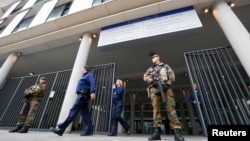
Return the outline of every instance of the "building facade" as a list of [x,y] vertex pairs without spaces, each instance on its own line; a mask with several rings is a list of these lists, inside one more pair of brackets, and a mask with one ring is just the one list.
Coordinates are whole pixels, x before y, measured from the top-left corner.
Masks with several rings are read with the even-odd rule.
[[[151,109],[146,108],[144,114],[142,109],[138,107],[148,107],[149,102],[142,103],[147,99],[145,92],[145,85],[142,81],[142,75],[146,68],[151,65],[147,54],[152,51],[161,53],[162,59],[170,62],[176,73],[177,77],[176,88],[178,107],[189,107],[182,104],[185,98],[181,96],[181,90],[190,88],[190,79],[185,75],[188,71],[183,57],[183,53],[193,51],[230,45],[236,56],[234,60],[242,72],[242,77],[246,83],[249,81],[250,71],[249,57],[248,53],[250,50],[248,46],[250,42],[249,32],[250,26],[249,21],[246,14],[249,8],[250,2],[243,0],[237,0],[235,10],[230,7],[233,1],[225,0],[192,0],[183,2],[182,0],[111,0],[20,0],[8,1],[4,0],[1,5],[0,18],[0,61],[1,65],[0,74],[0,86],[6,86],[6,80],[18,77],[26,77],[28,73],[42,74],[65,70],[72,69],[68,82],[67,90],[60,111],[68,111],[74,101],[74,97],[72,97],[77,81],[81,74],[81,66],[87,64],[94,66],[102,64],[115,63],[116,67],[115,77],[122,78],[128,82],[126,90],[126,100],[129,106],[134,105],[137,109],[125,107],[125,114],[132,127],[137,127],[131,130],[136,133],[148,133],[144,127],[151,122],[151,119],[143,119]],[[135,31],[144,31],[145,29],[133,29],[131,27],[151,19],[157,19],[164,14],[168,15],[162,19],[165,23],[154,21],[152,22],[157,25],[158,31],[155,27],[145,27],[152,32],[138,38],[133,38],[130,32]],[[194,28],[184,28],[185,23],[184,19],[188,17],[181,9],[190,8],[194,10],[201,22],[201,26]],[[183,20],[182,30],[173,30],[171,33],[166,31],[162,33],[163,28],[170,25],[168,18],[174,13],[179,15],[180,19],[171,19],[174,20]],[[183,120],[188,114],[188,108],[178,108]],[[54,124],[63,120],[68,113],[66,112],[60,112],[58,119]],[[206,8],[210,11],[208,16],[203,13]],[[119,29],[123,28],[122,32],[127,32],[123,35],[120,30],[115,30],[116,26]],[[116,39],[116,43],[113,37],[121,37]],[[129,30],[123,27],[130,26]],[[172,21],[172,25],[178,25]],[[109,38],[111,31],[113,36]],[[129,41],[124,39],[129,37]],[[106,30],[110,28],[114,30]],[[67,130],[70,131],[71,127]]]

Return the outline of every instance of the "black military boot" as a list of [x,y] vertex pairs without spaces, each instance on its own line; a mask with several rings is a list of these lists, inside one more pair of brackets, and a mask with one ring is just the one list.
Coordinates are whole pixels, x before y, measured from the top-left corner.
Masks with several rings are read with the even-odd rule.
[[28,133],[28,128],[30,127],[25,126],[18,132],[21,133]]
[[23,128],[19,126],[17,126],[13,129],[8,131],[10,132],[8,133],[12,133],[17,132]]
[[184,137],[182,136],[181,131],[180,129],[175,129],[174,131],[175,141],[185,141]]
[[150,140],[161,140],[160,132],[161,132],[160,128],[154,128],[153,134],[147,139]]

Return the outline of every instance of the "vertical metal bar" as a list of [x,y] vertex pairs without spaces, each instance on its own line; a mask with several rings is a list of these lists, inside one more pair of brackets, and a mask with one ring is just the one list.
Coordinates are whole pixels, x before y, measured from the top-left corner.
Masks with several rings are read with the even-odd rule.
[[[226,57],[227,55],[229,59],[229,62],[231,62],[231,66],[233,67],[236,72],[237,76],[237,81],[239,79],[242,84],[244,84],[244,81],[240,73],[239,72],[238,67],[237,69],[236,65],[233,60],[230,54],[228,48],[230,47],[227,47],[223,53],[223,56],[225,52],[226,53]],[[242,85],[246,87],[243,87],[244,91],[245,89],[244,93],[250,98],[250,92],[247,87],[244,85]],[[243,95],[242,95],[243,98],[247,97]],[[243,94],[242,92],[241,94]]]
[[[234,79],[234,75],[230,66],[225,56],[222,55],[224,54],[217,53],[220,54],[220,58],[219,56],[218,59],[220,62],[221,71],[223,71],[225,75],[224,76],[224,80],[223,78],[225,84],[226,90],[227,90],[229,95],[225,97],[225,101],[229,101],[233,108],[232,109],[236,109],[233,111],[235,111],[233,114],[231,108],[227,108],[229,109],[231,118],[235,120],[236,122],[235,113],[238,118],[239,118],[241,122],[243,122],[242,117],[241,118],[240,114],[238,110],[238,107],[235,106],[236,102],[234,101],[237,96],[238,98],[236,90],[237,86],[232,83],[237,81],[238,80]],[[215,51],[218,52],[218,50]],[[222,50],[221,52],[223,52]]]
[[[237,85],[240,92],[240,96],[242,96],[238,98],[243,100],[242,101],[239,105],[241,109],[242,114],[246,115],[250,115],[250,107],[248,106],[246,106],[246,100],[250,98],[250,92],[244,83],[244,81],[240,74],[238,69],[235,64],[230,54],[228,48],[230,47],[228,47],[224,50],[226,50],[225,53],[228,57],[229,62],[231,62],[231,65],[232,67],[235,71],[236,76],[235,76],[236,78],[234,79],[240,80],[240,81],[242,85],[242,89],[239,85],[239,83],[236,83],[236,85]],[[249,117],[247,117],[243,116],[245,117],[244,119],[246,123],[246,124],[250,124]],[[248,97],[248,98],[245,97],[249,96]],[[243,91],[244,89],[244,93]],[[238,96],[238,93],[237,94]]]
[[[246,123],[244,123],[245,125],[248,121],[249,123],[249,120],[247,120],[247,116],[246,113],[242,112],[242,113],[241,116],[244,117],[245,120],[246,118]],[[239,105],[240,105],[240,100],[238,99],[236,99],[236,103]],[[243,107],[244,106],[239,106],[239,109],[242,111],[244,110]]]
[[[216,70],[214,67],[214,63],[213,65],[212,60],[210,56],[210,55],[207,56],[208,60],[207,59],[206,64],[208,68],[210,77],[211,77],[211,82],[212,82],[214,87],[213,88],[215,89],[215,93],[213,93],[211,94],[213,98],[213,100],[217,100],[215,99],[218,98],[219,103],[218,103],[215,101],[214,102],[216,109],[219,121],[220,121],[220,123],[224,124],[223,119],[221,115],[221,110],[220,112],[219,105],[223,106],[221,105],[224,103],[222,103],[219,93],[220,93],[217,86],[218,86],[216,82],[218,82],[220,84],[219,78],[218,78]],[[213,77],[213,74],[215,74],[215,77]],[[208,54],[210,54],[209,52]]]
[[[107,105],[104,104],[105,100],[106,97],[104,97],[108,95],[106,95],[106,91],[107,87],[106,84],[108,80],[108,76],[107,74],[109,70],[109,65],[105,65],[103,69],[104,72],[103,73],[104,78],[103,76],[102,87],[102,93],[101,102],[99,106],[100,108],[98,112],[98,116],[100,117],[99,120],[104,121],[106,121],[106,117],[104,116],[103,115],[105,110],[105,106]],[[100,121],[99,126],[100,131],[103,131],[105,128],[105,122],[101,122]]]
[[[206,119],[208,125],[209,124],[211,123],[209,116],[210,114],[208,112],[208,108],[206,107],[209,107],[209,109],[212,109],[211,102],[210,103],[210,98],[208,98],[208,91],[206,87],[205,86],[208,82],[206,78],[209,77],[206,74],[205,69],[202,67],[204,66],[203,62],[204,58],[201,58],[200,52],[197,56],[197,67],[199,68],[199,72],[200,76],[199,80],[198,84],[199,83],[198,87],[202,94],[201,96],[201,100],[203,104],[202,105],[205,115],[204,115]],[[215,118],[213,111],[212,112],[212,117]]]
[[96,80],[96,93],[95,91],[96,95],[97,95],[95,100],[94,101],[90,101],[89,106],[90,112],[91,110],[91,115],[92,121],[94,125],[94,131],[95,131],[99,130],[97,129],[96,118],[96,112],[97,104],[100,98],[101,93],[100,88],[100,84],[99,80],[100,76],[100,70],[99,66],[95,66],[91,67],[91,70],[94,75],[94,76]]
[[[197,60],[198,60],[197,58],[199,57],[199,53],[195,53],[198,55],[194,55],[194,65],[196,68],[197,72],[194,77],[195,77],[196,81],[195,79],[195,82],[198,83],[198,86],[201,93],[201,101],[203,108],[203,110],[207,109],[203,107],[205,107],[204,95],[203,97],[204,93],[203,94],[202,89],[200,89],[200,84],[203,82],[200,82],[204,79],[203,78],[200,67],[199,67],[200,65]],[[207,135],[207,130],[206,125],[204,120],[204,116],[206,116],[206,112],[205,115],[203,115],[204,111],[203,113],[200,105],[200,104],[197,105],[198,109],[198,115],[196,116],[199,116],[201,121],[198,121],[202,123],[201,124],[203,131],[205,135],[206,137]],[[195,94],[195,97],[196,101],[200,101],[197,96],[197,94]],[[206,119],[208,117],[207,115]]]
[[[208,94],[200,96],[206,96],[203,98],[201,98],[202,102],[206,99],[208,99],[206,105],[202,105],[202,108],[208,110],[205,110],[204,117],[210,117],[212,124],[247,124],[250,122],[249,118],[250,112],[250,107],[246,103],[247,99],[249,99],[250,95],[249,91],[244,83],[244,81],[229,52],[229,47],[224,48],[220,48],[204,50],[186,53],[184,54],[186,63],[187,66],[191,84],[195,83],[193,82],[199,83],[199,90],[203,89]],[[237,107],[233,106],[237,104]]]
[[[195,63],[191,60],[194,58],[195,58],[195,54],[194,52],[189,54],[192,54],[188,56],[193,56],[189,58],[191,58],[188,63],[187,58],[185,55],[185,60],[187,65],[189,77],[191,82],[191,86],[193,86],[194,82],[195,83],[193,79],[194,78],[197,84],[197,77],[195,76],[195,72],[193,72],[195,70],[195,66],[198,66],[193,64]],[[204,125],[204,121],[201,113],[200,107],[198,104],[198,114],[200,114],[196,116],[200,116],[201,114],[201,120],[203,120],[198,122],[202,122],[202,128],[204,132],[205,136],[207,136],[207,131]],[[195,97],[196,101],[198,101],[198,98],[196,94]],[[193,71],[191,71],[192,69]],[[192,88],[193,90],[193,87]]]
[[3,117],[5,116],[6,112],[9,107],[9,106],[11,103],[15,95],[23,80],[23,78],[22,78],[17,87],[15,90],[15,91],[7,105],[1,117],[0,122],[1,122]]
[[[200,81],[202,82],[200,86],[204,86],[203,88],[205,90],[208,101],[206,103],[207,106],[208,104],[209,110],[210,111],[206,110],[212,114],[208,114],[210,115],[212,120],[214,121],[213,124],[216,124],[217,122],[217,118],[215,116],[215,112],[217,112],[211,109],[215,108],[212,106],[217,106],[215,102],[216,101],[212,101],[209,99],[214,99],[213,93],[214,94],[215,92],[213,88],[212,90],[211,82],[212,82],[210,72],[209,74],[210,69],[209,71],[209,66],[208,64],[206,55],[209,54],[205,51],[201,51],[199,54],[198,58],[200,58],[197,60],[202,60],[203,58],[203,63],[202,61],[200,66],[201,68],[203,74],[204,72],[204,78]],[[210,120],[210,118],[208,118],[208,123],[213,123]],[[205,87],[206,84],[208,87],[209,88]]]
[[99,121],[103,121],[99,119],[103,118],[100,115],[100,111],[102,107],[102,100],[104,93],[103,88],[104,88],[103,84],[105,77],[105,70],[104,68],[103,70],[104,66],[99,66],[100,74],[98,78],[99,78],[99,85],[98,83],[99,87],[99,96],[98,101],[95,101],[99,104],[96,104],[95,109],[96,109],[95,112],[95,119],[96,117],[95,124],[96,122],[95,126],[98,130],[99,132],[100,130],[100,126]]
[[[249,107],[247,104],[247,103],[243,98],[242,100],[245,110],[248,112],[245,112],[249,115],[247,116],[250,116],[250,112]],[[249,124],[248,122],[247,124]]]
[[[43,120],[45,112],[46,112],[48,105],[49,99],[50,101],[50,97],[49,95],[46,101],[46,103],[43,110],[40,118],[39,123],[37,128],[39,129]],[[52,87],[53,88],[55,84],[55,80],[56,80],[58,76],[58,72],[57,71],[56,76],[53,82]]]
[[[218,94],[220,104],[224,115],[226,119],[226,122],[227,124],[230,123],[229,119],[227,114],[226,107],[229,107],[230,104],[228,102],[226,98],[226,94],[225,93],[222,85],[221,82],[226,86],[227,86],[226,82],[225,81],[225,72],[224,75],[222,71],[223,67],[222,69],[223,64],[219,64],[218,60],[220,59],[219,54],[216,54],[216,57],[215,55],[216,51],[215,50],[213,54],[212,52],[211,59],[211,61],[213,61],[216,67],[213,68],[215,72],[216,77],[218,81],[219,85],[216,86],[219,87],[221,91],[221,96],[218,92],[217,96]],[[231,115],[232,115],[232,113],[231,109],[228,109]],[[217,74],[221,75],[219,76],[221,77],[217,77]],[[228,91],[226,92],[229,92],[228,89],[224,89]],[[235,121],[232,117],[233,121],[234,123]],[[227,106],[224,106],[225,105]]]
[[96,100],[90,102],[90,106],[91,110],[92,118],[93,123],[95,123],[94,128],[95,132],[100,132],[107,131],[107,129],[109,125],[107,125],[107,122],[100,122],[103,121],[108,121],[109,119],[108,113],[109,113],[108,109],[110,109],[110,101],[107,100],[107,98],[111,96],[108,95],[111,95],[109,89],[111,89],[112,83],[113,76],[109,75],[112,73],[114,69],[113,64],[106,64],[102,65],[94,66],[92,68],[92,71],[96,79],[96,90],[97,96]]

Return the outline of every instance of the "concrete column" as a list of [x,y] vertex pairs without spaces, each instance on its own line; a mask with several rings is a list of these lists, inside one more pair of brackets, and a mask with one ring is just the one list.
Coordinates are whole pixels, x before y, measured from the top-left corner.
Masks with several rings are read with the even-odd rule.
[[[82,75],[82,67],[86,64],[89,52],[92,42],[92,38],[90,33],[84,33],[78,51],[73,68],[71,75],[66,92],[64,100],[59,117],[58,122],[59,123],[63,122],[67,117],[71,108],[74,103],[76,98],[76,94],[75,92],[79,78],[80,79]],[[70,132],[71,131],[72,123],[71,123],[65,131],[68,132]]]
[[131,108],[130,115],[130,127],[131,133],[134,133],[134,129],[135,125],[134,127],[135,123],[134,125],[135,117],[135,93],[131,93],[130,96],[130,110]]
[[219,24],[230,43],[235,52],[243,66],[249,77],[250,77],[250,64],[249,62],[250,58],[249,54],[250,50],[249,44],[250,46],[250,35],[246,28],[243,25],[232,10],[224,0],[216,0],[214,4],[213,3],[213,8],[212,12],[215,18]]
[[1,87],[3,83],[11,70],[17,61],[20,55],[19,55],[15,53],[11,53],[3,64],[0,69],[0,85]]

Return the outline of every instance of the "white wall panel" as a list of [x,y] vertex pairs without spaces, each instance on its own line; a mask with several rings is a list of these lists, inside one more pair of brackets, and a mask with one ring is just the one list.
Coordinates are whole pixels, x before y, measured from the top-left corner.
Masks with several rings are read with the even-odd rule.
[[68,14],[70,14],[86,9],[92,7],[93,0],[83,0],[85,1],[81,0],[74,0],[72,4]]
[[44,23],[53,9],[58,1],[59,0],[52,0],[47,2],[46,2],[38,13],[35,17],[33,21],[32,22],[29,27],[35,26],[40,24]]
[[0,36],[1,37],[11,34],[12,32],[20,22],[27,13],[29,10],[30,9],[26,10],[22,12],[17,15],[16,16],[6,28],[2,33]]
[[22,10],[32,7],[36,1],[37,0],[28,0],[28,2],[24,5],[26,6],[22,6],[24,7],[20,10]]
[[21,1],[20,1],[13,3],[10,7],[3,15],[1,18],[2,19],[8,17],[12,11],[16,8]]

